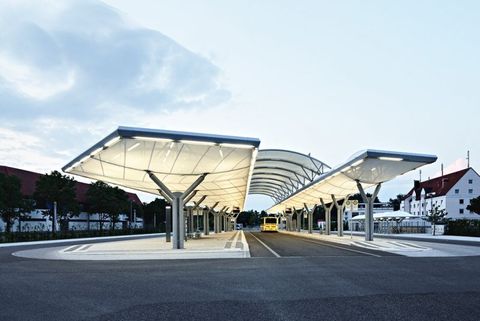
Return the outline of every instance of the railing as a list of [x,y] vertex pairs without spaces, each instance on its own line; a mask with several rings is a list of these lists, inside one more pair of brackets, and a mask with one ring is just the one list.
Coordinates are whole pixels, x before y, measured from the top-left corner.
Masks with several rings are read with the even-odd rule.
[[86,238],[91,237],[113,236],[130,235],[156,233],[160,232],[158,230],[146,229],[117,229],[113,230],[110,229],[106,230],[77,231],[73,230],[61,231],[54,233],[46,231],[21,232],[9,233],[0,233],[0,243],[18,242],[35,241],[47,240],[64,239]]
[[[405,222],[399,223],[391,221],[384,221],[380,222],[374,222],[374,233],[385,234],[423,234],[431,232],[431,227],[429,223],[425,222]],[[365,224],[362,222],[358,222],[353,224],[352,225],[352,231],[365,231]]]

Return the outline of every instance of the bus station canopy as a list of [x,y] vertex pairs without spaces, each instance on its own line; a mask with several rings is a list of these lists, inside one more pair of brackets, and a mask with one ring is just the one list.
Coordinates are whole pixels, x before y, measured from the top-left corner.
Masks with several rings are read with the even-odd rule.
[[359,192],[359,183],[363,189],[375,186],[393,179],[398,176],[418,168],[424,165],[435,162],[437,157],[433,155],[417,154],[375,150],[365,150],[357,153],[344,163],[321,175],[313,181],[293,193],[267,210],[270,213],[280,213],[284,211],[288,208],[302,208],[306,205],[312,207],[320,203],[320,198],[326,203],[332,203],[335,198],[340,200]]
[[205,178],[195,189],[188,201],[193,202],[204,198],[203,205],[243,209],[247,194],[261,194],[270,196],[276,202],[267,212],[278,213],[290,208],[300,208],[318,205],[321,199],[326,203],[332,202],[334,198],[341,199],[358,192],[357,181],[365,189],[387,181],[436,160],[436,156],[430,155],[373,150],[360,151],[342,164],[333,169],[321,161],[308,155],[292,151],[277,149],[258,150],[261,140],[253,138],[125,127],[120,127],[70,162],[63,168],[65,172],[96,180],[101,180],[117,185],[153,194],[164,195],[156,182],[152,179],[152,175],[166,186],[171,192],[185,192],[202,174]]
[[153,175],[172,192],[184,192],[201,177],[205,176],[203,180],[191,194],[190,202],[199,200],[203,197],[203,205],[212,206],[217,203],[218,207],[243,208],[248,190],[256,154],[260,143],[258,139],[250,138],[147,129],[124,127],[119,128],[90,148],[66,165],[63,169],[66,173],[73,174],[96,180],[100,180],[136,190],[159,195],[163,195],[155,181],[151,179]]

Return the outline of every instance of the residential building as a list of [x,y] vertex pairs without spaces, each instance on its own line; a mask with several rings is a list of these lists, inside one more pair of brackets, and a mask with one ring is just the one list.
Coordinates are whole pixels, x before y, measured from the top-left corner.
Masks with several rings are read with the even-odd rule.
[[480,175],[472,168],[467,168],[462,170],[424,181],[414,181],[414,186],[406,195],[401,204],[401,210],[408,212],[414,215],[421,216],[427,215],[433,206],[439,206],[439,209],[446,209],[447,215],[446,217],[452,219],[480,219],[480,215],[471,212],[466,208],[470,203],[470,199],[480,196]]

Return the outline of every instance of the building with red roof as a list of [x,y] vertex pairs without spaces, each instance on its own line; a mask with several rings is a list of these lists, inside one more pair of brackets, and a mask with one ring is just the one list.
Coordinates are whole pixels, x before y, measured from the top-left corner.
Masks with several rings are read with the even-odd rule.
[[[26,197],[32,197],[35,191],[37,181],[43,174],[38,173],[16,168],[5,166],[0,166],[0,174],[9,175],[15,176],[19,178],[21,182],[21,188],[22,194]],[[87,199],[86,195],[90,184],[80,182],[76,182],[75,189],[76,187],[76,197],[77,201],[81,204],[87,204]],[[140,200],[136,194],[132,193],[127,193],[129,200],[139,205],[142,204]]]
[[414,181],[414,186],[405,196],[400,209],[418,216],[426,216],[433,207],[438,205],[440,209],[446,209],[447,214],[446,218],[459,219],[465,218],[472,219],[480,219],[480,215],[470,212],[466,208],[470,203],[470,199],[480,196],[480,175],[472,168],[466,168],[462,170],[424,181]]

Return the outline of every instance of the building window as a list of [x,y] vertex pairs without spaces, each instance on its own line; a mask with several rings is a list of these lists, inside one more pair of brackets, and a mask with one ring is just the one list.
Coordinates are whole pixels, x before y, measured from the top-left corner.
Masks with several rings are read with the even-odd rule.
[[459,213],[462,214],[464,214],[464,209],[459,209]]
[[469,189],[468,192],[469,194],[473,194],[473,189]]
[[468,182],[468,184],[473,184],[473,179],[469,179]]
[[459,194],[459,189],[455,189],[455,194]]
[[460,199],[459,202],[459,204],[464,204],[464,199]]

